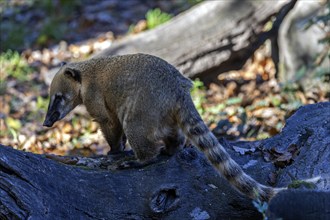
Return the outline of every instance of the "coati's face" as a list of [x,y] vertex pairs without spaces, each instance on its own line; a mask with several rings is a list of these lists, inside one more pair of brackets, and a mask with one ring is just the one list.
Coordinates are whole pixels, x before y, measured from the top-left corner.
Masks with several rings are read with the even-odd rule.
[[50,88],[50,102],[48,108],[47,114],[43,125],[48,127],[52,127],[55,122],[63,118],[72,110],[78,105],[82,103],[80,95],[81,83],[81,76],[79,71],[64,64],[56,75],[52,81]]

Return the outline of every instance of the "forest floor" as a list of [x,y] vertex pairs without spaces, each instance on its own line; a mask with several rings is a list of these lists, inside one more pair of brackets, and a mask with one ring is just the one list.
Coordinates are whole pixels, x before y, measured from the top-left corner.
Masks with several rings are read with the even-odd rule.
[[[98,125],[87,116],[75,112],[56,124],[50,129],[42,126],[48,103],[49,71],[64,61],[73,61],[86,59],[93,54],[110,47],[112,42],[132,34],[136,34],[170,18],[168,14],[174,16],[199,2],[198,0],[184,1],[147,1],[141,0],[119,1],[112,0],[54,1],[40,1],[36,0],[26,1],[13,0],[8,3],[0,3],[1,22],[0,91],[0,143],[19,149],[39,153],[50,153],[64,155],[80,155],[105,154],[109,149],[99,130]],[[231,140],[257,140],[273,136],[280,132],[284,125],[286,119],[301,106],[318,102],[329,101],[329,92],[316,84],[306,92],[297,84],[293,83],[281,84],[276,80],[276,71],[274,63],[269,55],[269,49],[265,44],[253,54],[241,70],[228,72],[219,76],[220,84],[212,84],[207,89],[200,80],[195,80],[192,95],[196,106],[204,120],[218,137],[224,137]],[[157,10],[147,11],[153,8],[157,8],[169,14],[161,13]]]

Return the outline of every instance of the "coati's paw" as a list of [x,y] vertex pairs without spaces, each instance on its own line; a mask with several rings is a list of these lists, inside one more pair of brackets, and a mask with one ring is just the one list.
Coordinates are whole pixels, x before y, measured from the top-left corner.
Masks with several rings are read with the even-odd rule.
[[129,159],[133,159],[134,157],[134,153],[131,149],[130,151],[126,151],[108,152],[107,157],[111,158],[114,161],[122,160],[123,159],[125,160]]
[[172,156],[177,152],[175,151],[171,151],[170,149],[163,147],[165,148],[161,148],[160,153],[160,155],[171,156]]

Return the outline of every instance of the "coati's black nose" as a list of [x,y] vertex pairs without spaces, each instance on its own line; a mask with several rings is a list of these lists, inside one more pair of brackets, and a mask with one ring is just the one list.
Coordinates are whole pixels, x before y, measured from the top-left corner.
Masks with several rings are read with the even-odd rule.
[[52,127],[53,123],[49,122],[51,121],[45,120],[43,124],[43,126],[48,127]]
[[59,120],[60,114],[57,110],[56,112],[51,113],[50,115],[48,114],[47,113],[46,118],[43,124],[43,126],[50,127],[52,127],[55,122]]

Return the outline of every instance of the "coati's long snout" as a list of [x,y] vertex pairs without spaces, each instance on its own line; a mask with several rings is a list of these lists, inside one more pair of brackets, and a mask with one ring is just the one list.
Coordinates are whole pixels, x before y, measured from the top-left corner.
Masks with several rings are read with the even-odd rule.
[[43,126],[50,127],[52,127],[55,122],[61,119],[61,112],[60,114],[61,106],[61,98],[59,97],[54,97],[56,98],[51,98],[48,108],[47,112],[46,117],[43,123]]
[[64,96],[60,95],[55,95],[50,98],[50,102],[48,108],[45,120],[44,121],[43,126],[50,127],[52,127],[54,123],[60,120],[66,116],[70,111],[74,109],[74,108],[77,104],[74,103],[70,100],[64,98]]

